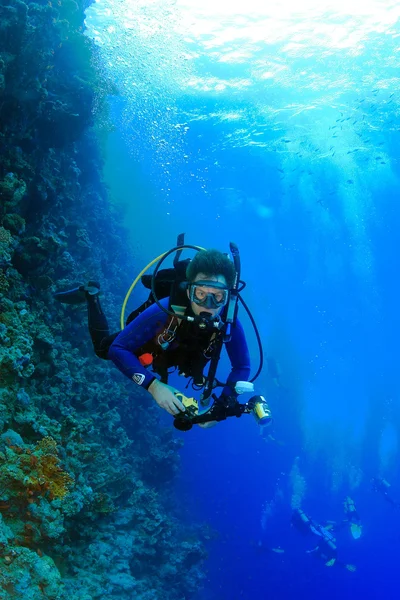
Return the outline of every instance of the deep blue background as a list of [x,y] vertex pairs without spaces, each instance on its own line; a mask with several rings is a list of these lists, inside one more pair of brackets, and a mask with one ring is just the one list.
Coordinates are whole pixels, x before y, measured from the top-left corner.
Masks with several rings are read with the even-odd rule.
[[[265,368],[257,383],[257,392],[267,396],[275,418],[273,433],[279,444],[264,440],[251,416],[231,420],[207,431],[195,429],[183,435],[182,472],[175,493],[185,519],[208,521],[219,535],[210,544],[206,589],[200,592],[197,600],[268,598],[398,598],[396,584],[400,513],[371,490],[370,478],[380,475],[392,482],[391,494],[400,500],[397,460],[399,419],[398,348],[399,327],[397,274],[399,270],[397,246],[400,213],[397,201],[397,171],[393,162],[393,177],[380,183],[364,156],[354,158],[351,184],[349,174],[320,164],[309,168],[293,158],[251,147],[231,148],[222,143],[233,125],[204,120],[193,123],[183,143],[188,160],[174,160],[174,151],[156,157],[142,120],[127,125],[124,104],[114,100],[115,122],[125,122],[120,132],[110,135],[107,151],[106,179],[124,214],[135,246],[138,271],[157,255],[174,245],[177,234],[185,230],[187,242],[226,250],[231,239],[239,245],[242,258],[242,277],[249,283],[244,295],[258,324],[266,355],[275,357],[281,372],[282,387],[276,387]],[[295,459],[306,484],[301,507],[318,521],[343,519],[343,500],[348,493],[354,498],[363,523],[363,536],[354,541],[346,528],[338,533],[339,557],[358,566],[354,574],[336,567],[329,569],[305,552],[315,546],[313,539],[302,538],[290,525],[293,496],[292,470]],[[393,132],[386,140],[379,131],[371,144],[384,142],[375,153],[395,158],[399,132]],[[242,316],[252,353],[254,371],[257,366],[257,349],[250,323]],[[276,499],[264,531],[261,525],[263,505]],[[205,115],[216,110],[216,103],[199,100],[197,106]],[[266,547],[282,547],[284,554],[256,549],[261,538]],[[181,111],[191,111],[193,100],[182,99]],[[132,304],[143,299],[139,291]],[[224,358],[222,368],[229,368]]]

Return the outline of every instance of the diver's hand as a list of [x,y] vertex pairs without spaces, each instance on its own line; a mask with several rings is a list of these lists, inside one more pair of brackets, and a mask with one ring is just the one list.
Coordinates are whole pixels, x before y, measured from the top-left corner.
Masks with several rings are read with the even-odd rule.
[[158,406],[162,408],[172,415],[176,415],[185,411],[185,407],[178,399],[175,395],[175,393],[180,393],[178,390],[155,379],[151,384],[148,389],[149,392],[152,396],[158,405]]

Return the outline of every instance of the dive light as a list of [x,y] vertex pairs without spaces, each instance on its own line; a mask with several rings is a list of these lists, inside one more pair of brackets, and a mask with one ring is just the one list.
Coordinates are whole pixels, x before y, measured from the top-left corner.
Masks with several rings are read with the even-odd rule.
[[[267,402],[263,396],[258,395],[253,397],[252,397],[248,404],[252,408],[252,412],[256,422],[261,426],[269,425],[272,421],[272,415],[267,403]],[[240,395],[244,393],[250,393],[254,391],[254,386],[252,382],[244,381],[238,381],[235,385],[235,392]]]
[[252,413],[258,425],[262,426],[269,425],[272,421],[272,415],[267,403],[263,396],[254,396],[249,403],[249,405],[251,401],[253,404]]

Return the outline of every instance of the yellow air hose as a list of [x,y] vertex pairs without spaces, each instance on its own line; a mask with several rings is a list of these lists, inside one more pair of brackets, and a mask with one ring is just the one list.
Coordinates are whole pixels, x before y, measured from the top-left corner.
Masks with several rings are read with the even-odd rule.
[[[120,318],[120,322],[121,330],[125,329],[125,311],[127,303],[132,292],[138,282],[144,273],[156,263],[169,253],[171,251],[163,253],[154,259],[140,272],[131,285],[126,295],[122,306]],[[196,247],[197,251],[204,250],[204,248],[200,247]]]
[[120,322],[121,330],[125,329],[125,311],[127,303],[132,292],[138,282],[144,273],[163,257],[167,253],[163,253],[153,260],[140,272],[131,285],[125,297],[122,307],[121,311]]

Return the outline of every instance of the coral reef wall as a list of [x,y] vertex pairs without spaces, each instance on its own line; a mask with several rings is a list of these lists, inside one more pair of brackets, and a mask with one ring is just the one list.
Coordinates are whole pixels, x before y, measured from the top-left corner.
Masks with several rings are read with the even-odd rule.
[[107,362],[94,357],[85,324],[85,307],[54,304],[53,291],[93,277],[102,282],[104,306],[113,325],[117,326],[121,290],[126,290],[137,267],[117,215],[113,211],[101,176],[102,160],[95,131],[96,122],[106,113],[108,89],[95,67],[96,48],[84,34],[84,3],[72,0],[34,2],[0,1],[0,600],[12,598],[85,600],[98,599],[180,600],[190,598],[201,583],[205,552],[201,527],[182,525],[174,509],[173,480],[179,466],[179,445],[171,430],[158,426],[158,408]]

